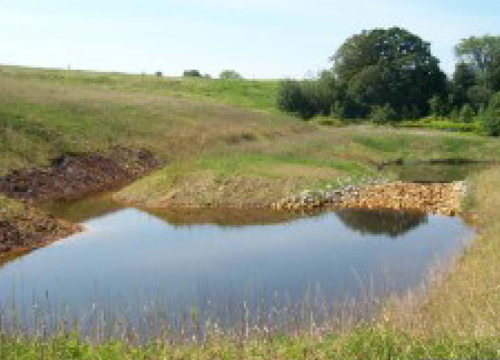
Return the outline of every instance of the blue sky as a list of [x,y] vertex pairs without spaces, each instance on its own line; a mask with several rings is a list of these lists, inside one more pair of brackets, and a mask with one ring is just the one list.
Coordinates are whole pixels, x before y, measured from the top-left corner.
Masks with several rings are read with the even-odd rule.
[[454,62],[453,47],[461,39],[471,35],[500,34],[500,0],[280,0],[88,0],[84,1],[52,0],[0,0],[0,63],[46,67],[67,67],[107,71],[142,72],[162,71],[167,75],[179,75],[185,69],[199,69],[204,73],[216,75],[223,69],[235,69],[249,78],[305,77],[329,66],[328,59],[346,38],[365,29],[379,27],[400,26],[418,34],[431,43],[434,53],[441,59],[443,68],[447,73],[453,70]]

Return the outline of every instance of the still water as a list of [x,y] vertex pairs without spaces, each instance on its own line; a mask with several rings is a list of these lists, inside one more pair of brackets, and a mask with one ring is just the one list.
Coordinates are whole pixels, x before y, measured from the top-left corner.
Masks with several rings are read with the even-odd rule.
[[228,303],[249,303],[272,297],[300,301],[313,289],[320,291],[325,299],[341,301],[363,297],[380,297],[395,292],[403,292],[418,286],[423,282],[432,266],[449,260],[466,246],[473,231],[458,218],[400,212],[345,211],[325,213],[310,217],[257,213],[241,213],[236,217],[228,217],[226,213],[169,213],[153,214],[132,208],[122,208],[103,198],[94,198],[75,203],[53,206],[51,211],[70,220],[82,222],[85,231],[0,266],[0,306],[5,308],[13,304],[18,308],[29,308],[39,301],[49,301],[54,306],[59,306],[78,316],[96,303],[111,308],[125,304],[136,304],[137,308],[160,299],[167,301],[172,308],[187,308],[194,304],[209,303],[216,313],[221,314]]

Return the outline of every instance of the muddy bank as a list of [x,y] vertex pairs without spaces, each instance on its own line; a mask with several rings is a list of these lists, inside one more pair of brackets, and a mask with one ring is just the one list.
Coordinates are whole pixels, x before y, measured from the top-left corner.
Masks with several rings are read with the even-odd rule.
[[36,248],[44,246],[53,241],[70,235],[81,230],[80,226],[61,220],[55,218],[42,212],[23,202],[3,199],[0,208],[0,259],[7,254],[26,252]]
[[306,192],[300,195],[277,202],[272,207],[278,210],[297,211],[320,209],[354,209],[377,210],[403,210],[452,216],[456,215],[460,210],[460,202],[466,191],[465,183],[461,182],[449,183],[421,183],[390,182],[384,183],[360,186],[348,186],[342,189],[331,191]]
[[147,150],[134,150],[122,148],[117,148],[106,154],[93,153],[89,154],[68,154],[53,160],[51,166],[45,169],[16,170],[0,178],[0,192],[11,198],[33,201],[37,202],[59,200],[67,200],[82,197],[91,193],[112,189],[131,181],[159,166],[159,161]]
[[35,208],[34,205],[47,201],[69,200],[83,197],[93,193],[112,189],[131,181],[151,171],[160,165],[159,161],[149,152],[145,150],[136,150],[121,148],[116,148],[110,152],[105,154],[94,153],[90,154],[68,154],[53,160],[51,166],[44,169],[16,170],[0,178],[0,190],[7,198],[1,198],[0,205],[0,255],[11,252],[22,252],[45,245],[58,239],[66,237],[79,230],[79,226],[58,219]]

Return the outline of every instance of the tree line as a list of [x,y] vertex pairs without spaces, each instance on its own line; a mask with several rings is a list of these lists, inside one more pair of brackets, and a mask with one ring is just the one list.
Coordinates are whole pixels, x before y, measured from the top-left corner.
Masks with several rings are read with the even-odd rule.
[[300,80],[283,80],[280,84],[278,95],[278,107],[283,111],[297,115],[306,120],[318,115],[331,116],[348,121],[352,119],[370,119],[377,123],[392,123],[404,120],[417,119],[429,116],[440,117],[449,117],[464,122],[472,122],[477,115],[480,119],[487,134],[499,136],[500,129],[500,36],[490,36],[472,37],[462,40],[455,48],[457,61],[454,73],[449,79],[441,69],[438,60],[432,53],[430,43],[426,42],[416,35],[402,28],[395,27],[387,29],[376,29],[362,32],[347,39],[331,58],[332,67],[321,72],[316,79]]

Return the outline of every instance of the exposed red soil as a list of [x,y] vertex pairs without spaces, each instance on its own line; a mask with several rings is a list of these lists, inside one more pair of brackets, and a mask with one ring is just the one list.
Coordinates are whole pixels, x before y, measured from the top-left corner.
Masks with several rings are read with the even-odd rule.
[[29,251],[36,248],[41,247],[59,238],[71,235],[81,229],[78,225],[71,224],[53,217],[35,209],[27,204],[23,204],[24,208],[22,213],[14,214],[0,214],[0,255],[12,252],[20,253]]
[[25,200],[32,200],[37,202],[79,198],[95,192],[108,190],[124,184],[158,167],[159,161],[147,150],[133,150],[122,148],[118,148],[105,155],[99,153],[76,155],[65,155],[54,160],[49,168],[44,169],[16,170],[0,178],[0,191],[9,197]]
[[51,166],[45,169],[16,170],[0,178],[0,192],[8,197],[21,200],[22,209],[14,212],[7,208],[0,208],[0,255],[10,253],[24,252],[43,246],[80,230],[79,226],[55,218],[36,209],[33,204],[47,201],[68,200],[85,196],[92,193],[109,190],[125,184],[151,171],[160,165],[159,161],[148,151],[117,148],[107,154],[74,154],[61,156],[53,161]]

